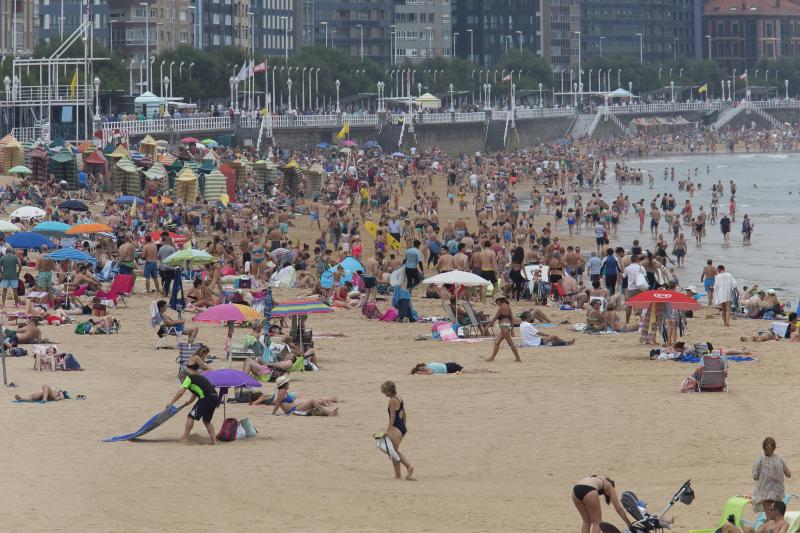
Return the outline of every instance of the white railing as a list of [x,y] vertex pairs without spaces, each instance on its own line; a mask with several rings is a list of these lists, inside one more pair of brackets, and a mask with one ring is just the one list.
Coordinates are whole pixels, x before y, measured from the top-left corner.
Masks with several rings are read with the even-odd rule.
[[[159,133],[166,131],[165,121],[162,119],[150,119],[146,120],[135,120],[127,121],[107,122],[102,124],[102,129],[107,131],[120,130],[134,135],[138,134]],[[195,119],[185,119],[188,120],[197,120]]]
[[441,124],[454,122],[453,121],[450,113],[426,113],[421,115],[421,122],[424,124]]
[[747,105],[750,109],[752,111],[766,120],[775,128],[782,128],[784,124],[771,115],[765,112],[763,107],[753,106],[752,103]]
[[91,86],[76,85],[74,92],[69,85],[65,85],[51,86],[46,84],[39,86],[21,86],[14,90],[5,93],[5,99],[21,101],[34,101],[38,102],[47,101],[93,101],[94,97],[94,88]]
[[751,101],[749,105],[758,108],[800,108],[800,101],[794,100],[785,100],[781,99],[781,100],[753,101]]
[[486,114],[483,112],[473,112],[469,113],[454,113],[455,122],[461,123],[478,122],[484,122],[486,119]]
[[[372,114],[367,115],[343,115],[341,118],[341,123],[348,122],[352,126],[378,126],[378,115]],[[335,115],[332,117],[336,117]]]
[[[172,119],[172,131],[179,132],[208,131],[213,130],[223,130],[231,128],[231,118],[226,116],[224,117],[205,117]],[[166,127],[166,121],[164,121]]]
[[492,112],[491,116],[492,120],[499,120],[503,121],[507,120],[509,113],[508,111],[502,111],[492,110]]
[[597,111],[616,114],[641,113],[668,112],[695,111],[709,111],[729,107],[730,103],[718,101],[711,101],[707,102],[660,103],[646,104],[637,104],[622,106],[600,106]]
[[35,141],[41,137],[42,133],[42,128],[38,126],[32,127],[19,127],[12,129],[11,133],[14,138],[21,142],[30,142]]
[[555,117],[573,116],[576,111],[572,108],[518,108],[515,109],[515,116],[517,119],[532,118]]
[[252,116],[248,117],[241,117],[240,122],[240,128],[248,128],[253,129],[259,127],[264,122],[257,117]]
[[744,109],[741,105],[738,107],[728,108],[723,111],[720,114],[717,120],[710,126],[712,130],[718,130],[724,126]]

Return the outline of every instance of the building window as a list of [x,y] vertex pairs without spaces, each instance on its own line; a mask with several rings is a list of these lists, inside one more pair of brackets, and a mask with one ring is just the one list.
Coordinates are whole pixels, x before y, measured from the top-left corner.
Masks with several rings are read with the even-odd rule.
[[[450,22],[450,15],[446,14],[443,14],[442,17],[442,23],[447,24],[451,23]],[[430,22],[433,22],[433,20],[430,20]]]
[[134,17],[139,18],[145,18],[146,16],[145,8],[142,6],[138,6],[134,8]]

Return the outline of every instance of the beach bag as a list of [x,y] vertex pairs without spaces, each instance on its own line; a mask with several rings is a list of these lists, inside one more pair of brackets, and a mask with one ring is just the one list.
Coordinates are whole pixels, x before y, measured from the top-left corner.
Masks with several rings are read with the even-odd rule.
[[394,322],[398,315],[398,312],[396,308],[390,307],[383,315],[380,319],[381,321]]
[[686,377],[682,383],[680,391],[684,393],[698,392],[698,382],[692,377]]
[[249,418],[245,418],[240,421],[240,428],[243,428],[246,437],[252,437],[256,435],[257,431],[253,424]]
[[86,321],[87,322],[82,322],[77,324],[75,327],[74,332],[75,334],[84,335],[88,333],[91,329],[92,324],[90,322]]
[[70,353],[66,353],[64,359],[64,371],[78,371],[82,370],[81,366],[78,361],[76,357]]
[[254,390],[244,388],[236,389],[235,397],[234,398],[236,403],[249,403],[261,397],[262,393]]
[[247,436],[245,431],[241,424],[239,424],[237,428],[236,437],[237,441],[239,439],[245,438]]
[[382,315],[377,306],[376,302],[367,302],[362,308],[362,314],[368,319],[380,319]]
[[238,421],[234,418],[226,418],[223,422],[220,430],[217,436],[217,440],[224,442],[231,442],[237,439],[237,433],[239,425]]

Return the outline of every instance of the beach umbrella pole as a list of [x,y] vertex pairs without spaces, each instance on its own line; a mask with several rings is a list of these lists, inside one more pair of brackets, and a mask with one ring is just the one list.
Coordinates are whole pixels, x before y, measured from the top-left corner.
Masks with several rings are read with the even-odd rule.
[[1,351],[0,349],[0,357],[2,360],[2,367],[3,379],[4,385],[8,387],[9,385],[7,377],[6,358],[6,350],[3,346]]

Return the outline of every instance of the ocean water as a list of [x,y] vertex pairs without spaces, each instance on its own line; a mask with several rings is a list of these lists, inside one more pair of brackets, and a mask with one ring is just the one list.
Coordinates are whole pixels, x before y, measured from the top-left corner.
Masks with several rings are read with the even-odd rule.
[[[643,169],[645,176],[642,185],[623,185],[622,190],[633,203],[644,197],[648,212],[644,233],[640,233],[638,218],[631,213],[620,225],[616,243],[629,248],[633,239],[638,239],[645,249],[655,249],[655,240],[649,232],[649,203],[659,193],[673,193],[678,207],[682,207],[689,194],[678,190],[678,181],[687,177],[690,170],[694,184],[701,183],[703,188],[691,198],[694,214],[702,204],[710,214],[712,185],[721,179],[725,187],[724,194],[719,203],[719,217],[728,212],[730,196],[729,180],[734,180],[737,186],[737,205],[736,222],[732,224],[730,246],[724,246],[719,224],[707,225],[705,238],[700,246],[696,245],[690,229],[683,227],[688,246],[685,267],[676,271],[682,286],[694,285],[701,286],[700,275],[707,259],[713,259],[715,265],[722,263],[737,280],[740,287],[757,284],[762,288],[774,288],[782,301],[791,301],[793,310],[800,296],[800,154],[738,154],[734,155],[701,155],[625,162],[628,166]],[[744,214],[748,214],[755,226],[750,246],[742,246],[741,224]],[[600,189],[609,202],[621,191],[612,176]],[[676,180],[663,180],[664,167],[675,167]],[[673,238],[662,219],[659,228],[671,244]],[[648,171],[656,177],[654,187],[650,190],[646,175]],[[695,177],[694,168],[700,172]],[[614,162],[608,166],[613,170]]]

